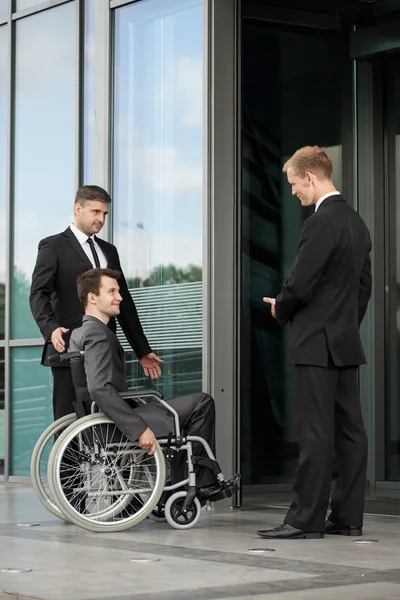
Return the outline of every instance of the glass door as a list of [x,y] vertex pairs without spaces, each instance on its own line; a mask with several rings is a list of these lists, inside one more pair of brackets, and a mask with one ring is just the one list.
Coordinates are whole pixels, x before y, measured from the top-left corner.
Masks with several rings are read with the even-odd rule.
[[386,303],[385,317],[386,323],[386,434],[386,480],[400,482],[400,323],[400,54],[395,54],[384,59],[383,71],[384,79],[384,125],[385,159],[385,264],[385,281]]
[[241,467],[245,506],[247,491],[253,493],[254,485],[288,483],[292,482],[297,463],[297,444],[293,415],[293,370],[287,356],[287,330],[279,327],[262,300],[263,296],[277,296],[296,254],[301,226],[308,213],[291,194],[291,189],[282,173],[282,164],[298,148],[305,145],[320,145],[326,148],[334,164],[335,184],[352,204],[352,170],[345,167],[352,162],[352,68],[348,53],[347,36],[342,33],[276,25],[263,21],[244,19],[242,23],[242,80],[241,93],[242,115],[242,153],[241,228],[242,263],[241,282]]

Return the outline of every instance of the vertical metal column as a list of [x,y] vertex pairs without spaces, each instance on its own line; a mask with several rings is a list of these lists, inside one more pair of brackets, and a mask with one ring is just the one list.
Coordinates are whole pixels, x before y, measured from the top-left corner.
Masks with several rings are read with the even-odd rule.
[[5,359],[5,455],[4,480],[7,481],[10,475],[11,469],[11,391],[10,387],[11,381],[11,364],[10,337],[11,317],[10,313],[11,305],[11,289],[13,254],[12,251],[12,234],[11,230],[12,224],[13,188],[13,140],[14,118],[14,75],[13,71],[14,59],[14,37],[15,25],[12,21],[12,1],[9,0],[8,27],[8,89],[7,112],[7,185],[6,224],[6,276],[5,299],[5,351],[4,355]]
[[[95,18],[95,121],[94,128],[95,132],[94,163],[94,183],[111,192],[111,175],[110,171],[111,149],[111,43],[111,14],[109,0],[97,0]],[[108,218],[108,227],[103,229],[103,238],[111,240],[112,219]]]
[[237,285],[239,269],[237,218],[238,212],[237,163],[237,56],[239,0],[208,0],[208,30],[209,34],[208,51],[210,57],[209,92],[208,100],[210,108],[208,138],[208,174],[209,210],[207,223],[209,258],[209,274],[205,300],[209,339],[208,365],[210,390],[215,399],[217,415],[217,456],[224,472],[229,476],[236,470],[239,440],[237,434],[237,345],[238,333],[237,306],[238,292]]

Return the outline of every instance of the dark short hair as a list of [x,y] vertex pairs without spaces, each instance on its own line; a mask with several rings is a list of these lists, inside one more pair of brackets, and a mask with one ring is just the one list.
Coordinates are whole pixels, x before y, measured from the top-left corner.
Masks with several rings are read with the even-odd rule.
[[98,186],[94,185],[86,185],[82,186],[77,190],[75,198],[75,203],[85,206],[88,201],[99,201],[107,204],[111,204],[111,198],[107,191],[102,188]]
[[93,293],[98,296],[100,294],[101,280],[103,276],[118,280],[121,274],[118,270],[95,268],[87,271],[79,275],[77,279],[77,291],[80,302],[86,307],[88,300],[88,294]]

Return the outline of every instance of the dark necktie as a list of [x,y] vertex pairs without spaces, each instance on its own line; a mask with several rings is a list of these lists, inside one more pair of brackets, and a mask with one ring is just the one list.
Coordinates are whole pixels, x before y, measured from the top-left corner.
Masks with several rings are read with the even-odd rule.
[[89,245],[90,246],[94,261],[96,268],[100,268],[100,263],[98,255],[94,245],[93,239],[88,237],[87,242]]

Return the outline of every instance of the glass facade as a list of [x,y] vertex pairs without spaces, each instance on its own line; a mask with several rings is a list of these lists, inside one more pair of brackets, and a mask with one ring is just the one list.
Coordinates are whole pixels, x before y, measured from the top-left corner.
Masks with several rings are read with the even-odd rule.
[[9,1],[11,0],[0,0],[0,19],[4,19],[8,17],[9,5]]
[[[162,378],[155,384],[147,380],[121,331],[117,331],[126,353],[129,386],[157,386],[167,397],[206,390],[221,398],[226,386],[215,384],[228,373],[237,393],[228,410],[240,413],[241,431],[221,427],[221,421],[235,421],[218,408],[217,432],[224,431],[219,447],[233,456],[240,440],[243,484],[291,482],[297,458],[292,401],[293,375],[287,359],[287,333],[278,329],[261,302],[264,295],[276,295],[295,255],[300,228],[306,214],[293,198],[281,170],[283,161],[299,146],[313,143],[326,146],[334,163],[336,185],[350,200],[356,187],[352,175],[366,168],[352,146],[361,125],[354,106],[359,84],[349,52],[349,29],[339,30],[341,20],[313,24],[314,14],[304,12],[301,30],[285,8],[268,23],[268,0],[251,3],[252,19],[243,18],[239,30],[227,41],[226,54],[213,54],[216,39],[224,39],[228,23],[211,17],[223,2],[196,0],[138,0],[134,1],[66,0],[62,3],[33,0],[0,0],[0,476],[27,477],[33,444],[51,419],[52,378],[50,370],[40,365],[43,342],[27,303],[39,239],[64,230],[72,220],[74,195],[78,184],[108,184],[112,198],[109,237],[115,244],[144,328],[153,349],[164,361]],[[387,187],[370,207],[377,227],[386,220],[386,258],[374,268],[387,269],[387,303],[373,309],[385,315],[386,397],[372,389],[369,413],[383,405],[385,429],[380,438],[386,443],[385,472],[375,477],[400,482],[400,441],[398,361],[399,216],[399,72],[397,55],[386,59],[368,56],[363,61],[385,72],[385,130],[387,146],[370,169],[385,163]],[[240,346],[214,357],[214,342],[221,315],[221,303],[212,303],[225,282],[233,281],[233,317],[230,331],[240,332]],[[241,251],[237,261],[229,240],[224,272],[217,266],[215,243],[225,244],[226,231],[218,238],[224,210]],[[218,169],[215,131],[228,139],[225,146],[233,170]],[[217,116],[213,75],[217,71],[223,75],[217,85],[230,114]],[[371,114],[380,110],[371,86],[360,98],[373,98]],[[215,179],[232,192],[213,195]],[[241,52],[239,78],[233,58],[235,45]],[[230,69],[242,86],[237,89],[226,74]],[[232,116],[239,105],[242,109],[240,125]],[[256,6],[262,4],[263,19],[255,20]],[[285,4],[301,11],[301,3],[289,0]],[[367,326],[377,335],[375,315]],[[237,189],[236,168],[240,173],[241,189]],[[375,120],[370,129],[379,134]],[[243,15],[248,2],[242,0]]]
[[[145,0],[116,10],[115,14],[114,85],[114,146],[113,179],[114,184],[113,239],[119,251],[123,268],[143,326],[153,350],[165,361],[159,385],[166,398],[202,390],[202,243],[203,147],[203,11],[202,0]],[[127,354],[128,375],[130,386],[147,385],[140,366],[121,335]]]
[[[0,341],[3,341],[5,337],[5,298],[6,276],[6,213],[7,183],[7,124],[8,102],[8,26],[4,25],[0,27]],[[0,475],[2,475],[4,470],[5,446],[5,375],[4,348],[0,347]],[[0,17],[1,15],[1,2],[0,4]]]
[[[65,229],[72,220],[75,185],[75,129],[76,109],[75,105],[76,65],[76,2],[71,2],[17,21],[16,26],[15,106],[14,185],[13,268],[12,289],[11,337],[15,339],[39,338],[40,334],[31,314],[28,301],[31,275],[34,267],[38,243],[42,238]],[[34,70],[33,65],[41,64],[40,71]]]
[[51,422],[53,413],[52,406],[52,379],[51,370],[40,365],[42,351],[41,347],[21,348],[12,348],[11,355],[11,379],[12,383],[11,398],[11,421],[12,425],[11,436],[11,475],[18,476],[28,476],[30,471],[30,460],[34,446],[40,435]]
[[88,185],[92,184],[94,180],[94,155],[95,135],[94,131],[95,125],[95,36],[96,14],[96,0],[85,0],[84,5],[84,84],[83,102],[84,104],[83,125],[83,184]]

